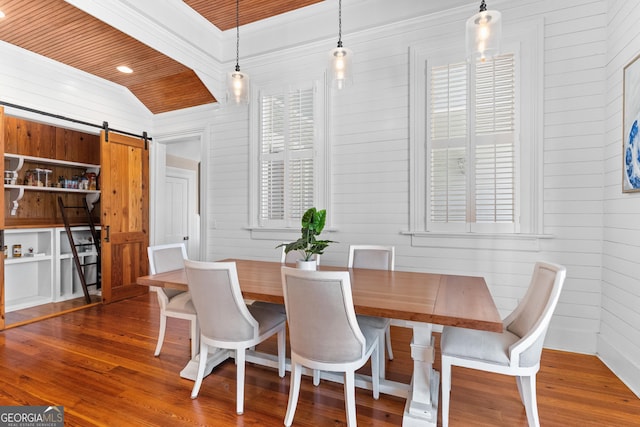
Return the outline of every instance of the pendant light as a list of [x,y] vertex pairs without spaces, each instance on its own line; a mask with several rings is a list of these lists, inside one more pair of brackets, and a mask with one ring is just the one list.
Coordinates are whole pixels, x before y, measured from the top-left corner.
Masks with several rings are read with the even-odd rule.
[[247,74],[240,71],[239,60],[239,0],[236,0],[236,60],[235,71],[228,73],[227,80],[227,102],[232,104],[241,105],[246,105],[249,101],[249,77]]
[[341,0],[339,0],[339,39],[336,47],[329,52],[329,70],[331,77],[332,85],[338,89],[343,89],[352,78],[352,66],[351,66],[353,54],[351,50],[343,47],[341,37],[342,33],[341,16]]
[[469,61],[479,60],[483,62],[488,59],[498,54],[500,50],[501,28],[502,26],[501,13],[494,10],[487,10],[485,0],[481,0],[479,12],[467,20],[466,25],[466,45],[467,57]]

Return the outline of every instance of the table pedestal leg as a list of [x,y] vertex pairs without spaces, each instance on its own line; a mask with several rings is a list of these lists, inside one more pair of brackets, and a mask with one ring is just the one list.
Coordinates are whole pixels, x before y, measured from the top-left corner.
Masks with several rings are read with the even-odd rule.
[[412,382],[403,417],[403,427],[423,426],[437,426],[437,415],[439,380],[439,373],[432,369],[435,356],[434,340],[432,336],[432,324],[413,323],[413,338],[411,344],[411,353],[414,364]]
[[[228,358],[233,356],[233,352],[229,350],[217,349],[214,351],[209,353],[207,359],[207,364],[205,370],[204,377],[210,374],[214,368]],[[190,360],[180,373],[180,377],[194,381],[197,376],[199,360],[200,355],[199,354]]]

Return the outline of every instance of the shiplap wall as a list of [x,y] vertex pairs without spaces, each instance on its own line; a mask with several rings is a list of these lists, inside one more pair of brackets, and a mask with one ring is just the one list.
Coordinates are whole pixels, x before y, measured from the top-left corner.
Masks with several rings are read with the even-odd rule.
[[597,350],[600,356],[636,394],[640,396],[640,223],[640,193],[626,194],[621,192],[622,159],[622,101],[623,68],[640,53],[640,3],[636,1],[619,1],[608,1],[608,48],[606,73],[607,87],[605,106],[605,127],[606,135],[604,149],[604,222],[601,321]]
[[[0,41],[0,100],[10,103],[94,124],[100,125],[106,120],[112,128],[138,134],[147,131],[150,135],[153,117],[149,110],[126,88],[24,50],[15,46]],[[7,107],[5,113],[51,124],[98,134],[99,129],[80,125],[67,121],[55,119]]]
[[[505,21],[541,20],[543,24],[544,61],[543,120],[543,233],[553,237],[540,240],[533,250],[526,241],[512,250],[473,250],[450,246],[416,247],[404,232],[409,228],[409,166],[408,92],[409,46],[430,41],[439,43],[462,37],[463,14],[457,11],[433,19],[425,17],[343,36],[346,45],[356,52],[355,85],[332,95],[330,102],[330,136],[332,155],[332,202],[329,207],[332,231],[326,236],[339,242],[328,249],[322,263],[345,265],[349,243],[383,243],[397,246],[397,269],[483,275],[502,314],[509,312],[525,292],[534,261],[542,259],[560,263],[568,268],[567,280],[547,338],[547,347],[597,354],[638,394],[640,333],[637,258],[640,235],[636,218],[640,202],[640,196],[620,194],[620,145],[621,67],[636,54],[638,6],[629,1],[551,0],[527,4],[500,3]],[[211,131],[207,196],[209,212],[207,259],[238,257],[277,260],[279,252],[273,248],[278,240],[252,239],[248,219],[250,129],[247,109],[221,109],[208,121]],[[251,74],[254,88],[287,79],[315,78],[318,68],[324,68],[327,46],[319,42],[291,49],[284,54],[245,59],[243,69]]]
[[[332,231],[327,237],[340,242],[330,247],[323,259],[324,264],[345,265],[349,243],[383,243],[397,246],[397,269],[484,275],[501,312],[506,315],[524,293],[534,261],[541,259],[562,263],[569,269],[566,285],[548,335],[547,346],[573,351],[599,354],[638,394],[640,325],[637,256],[640,243],[640,225],[635,219],[640,206],[640,195],[620,194],[621,69],[638,51],[638,2],[603,0],[546,0],[533,3],[495,2],[507,23],[536,19],[544,21],[543,161],[544,232],[553,238],[540,240],[537,251],[524,242],[521,247],[478,251],[447,246],[415,247],[405,232],[409,227],[409,108],[408,47],[417,44],[461,40],[468,11],[457,10],[434,17],[416,17],[409,21],[342,35],[346,45],[356,52],[355,85],[330,98],[330,139],[332,146],[332,203],[326,207],[330,210]],[[249,216],[250,134],[248,109],[204,107],[152,117],[127,90],[1,43],[0,99],[92,122],[110,121],[111,126],[132,131],[150,130],[153,137],[173,138],[182,134],[200,134],[208,154],[203,160],[203,191],[206,199],[205,260],[233,257],[279,260],[278,240],[252,239]],[[327,51],[335,45],[334,39],[289,47],[279,52],[275,45],[290,39],[274,38],[271,54],[243,59],[243,70],[250,73],[254,88],[291,79],[316,79],[326,64]]]
[[[533,250],[527,241],[511,249],[473,250],[440,244],[435,247],[412,247],[411,236],[402,233],[409,228],[409,77],[409,47],[417,44],[462,41],[468,11],[455,10],[435,17],[419,17],[400,23],[343,35],[344,44],[354,50],[356,70],[353,87],[333,94],[330,103],[330,136],[332,155],[332,201],[329,208],[332,231],[327,237],[340,242],[329,247],[322,259],[327,264],[346,265],[348,245],[352,243],[378,243],[396,245],[398,269],[445,272],[485,276],[502,315],[513,309],[526,290],[534,262],[541,259],[560,263],[568,267],[568,278],[548,335],[547,346],[579,352],[596,353],[600,323],[603,215],[603,145],[605,125],[606,1],[569,0],[562,2],[548,0],[531,4],[500,3],[504,20],[513,22],[542,21],[544,38],[544,96],[543,157],[544,233],[553,237],[540,240]],[[278,235],[272,240],[252,239],[249,223],[249,158],[250,131],[247,109],[221,108],[207,123],[210,133],[207,205],[209,212],[207,259],[239,257],[278,260]],[[298,46],[243,60],[243,70],[250,73],[254,89],[281,81],[316,78],[326,64],[326,56],[334,41]]]

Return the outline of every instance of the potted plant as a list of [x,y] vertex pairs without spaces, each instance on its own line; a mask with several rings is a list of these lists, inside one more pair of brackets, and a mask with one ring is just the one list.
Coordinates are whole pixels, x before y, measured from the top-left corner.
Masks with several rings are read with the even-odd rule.
[[314,206],[305,212],[301,220],[301,237],[295,241],[288,243],[283,243],[275,247],[278,248],[284,246],[285,254],[296,250],[301,253],[302,257],[298,262],[298,268],[315,269],[316,263],[312,258],[315,255],[321,255],[329,244],[334,242],[330,240],[318,240],[316,237],[320,235],[325,225],[326,217],[326,210],[317,210]]

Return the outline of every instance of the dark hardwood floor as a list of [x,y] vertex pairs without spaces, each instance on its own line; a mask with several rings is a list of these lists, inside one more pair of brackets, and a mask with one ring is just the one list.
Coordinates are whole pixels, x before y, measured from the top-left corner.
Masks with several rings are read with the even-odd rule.
[[[289,375],[280,380],[275,370],[247,364],[245,393],[245,414],[235,415],[235,365],[228,360],[204,380],[198,400],[189,399],[193,382],[179,377],[179,372],[189,358],[188,322],[169,318],[165,343],[160,357],[153,357],[159,320],[155,293],[104,306],[100,305],[0,332],[0,405],[64,405],[66,426],[282,426],[287,403]],[[549,350],[544,350],[538,380],[538,397],[541,426],[640,426],[640,401],[597,357]],[[451,426],[527,426],[526,418],[513,378],[456,368],[453,372],[451,412]],[[313,387],[309,378],[305,376],[293,426],[343,426],[345,422],[342,385],[323,381],[318,388]],[[357,418],[360,426],[401,426],[405,400],[384,395],[376,402],[369,391],[357,390]],[[387,377],[408,382],[413,367],[408,350],[409,330],[392,327],[395,360],[387,363]],[[262,349],[275,352],[275,341],[269,341]]]

